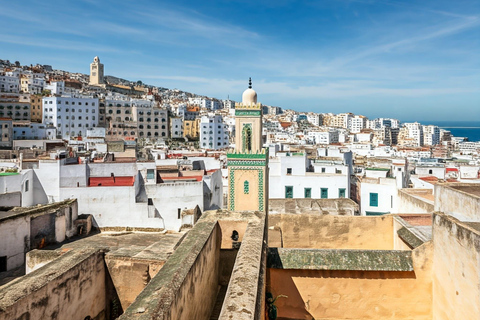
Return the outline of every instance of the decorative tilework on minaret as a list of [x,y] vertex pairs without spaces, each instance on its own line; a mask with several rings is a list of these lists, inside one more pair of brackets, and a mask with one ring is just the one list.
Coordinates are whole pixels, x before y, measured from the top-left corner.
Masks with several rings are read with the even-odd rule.
[[235,109],[236,122],[235,145],[235,150],[227,154],[228,164],[228,184],[229,182],[228,210],[235,211],[267,211],[268,207],[268,149],[263,148],[262,133],[262,107],[261,103],[257,103],[257,93],[252,88],[251,77],[249,80],[249,87],[244,92],[242,96],[242,102],[236,104]]

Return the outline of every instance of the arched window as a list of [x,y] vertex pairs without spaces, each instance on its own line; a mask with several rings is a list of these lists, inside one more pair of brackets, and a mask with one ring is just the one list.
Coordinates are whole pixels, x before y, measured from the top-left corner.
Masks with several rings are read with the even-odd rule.
[[246,181],[244,181],[244,194],[249,194],[249,183],[246,179]]
[[250,151],[252,150],[252,132],[251,125],[249,124],[245,124],[242,131],[242,140],[243,144],[242,149],[243,152]]

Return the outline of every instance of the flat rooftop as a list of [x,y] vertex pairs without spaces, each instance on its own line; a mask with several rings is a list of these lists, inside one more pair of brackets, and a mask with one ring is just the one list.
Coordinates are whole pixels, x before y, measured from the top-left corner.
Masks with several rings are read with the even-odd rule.
[[449,187],[475,196],[480,197],[480,184],[473,184],[469,185],[450,185]]
[[107,255],[140,259],[166,261],[173,252],[177,245],[184,235],[184,232],[176,233],[131,232],[104,232],[83,238],[78,239],[74,239],[70,242],[52,246],[48,246],[43,250],[49,250],[66,251],[85,248],[85,247],[98,248],[104,248],[108,249]]

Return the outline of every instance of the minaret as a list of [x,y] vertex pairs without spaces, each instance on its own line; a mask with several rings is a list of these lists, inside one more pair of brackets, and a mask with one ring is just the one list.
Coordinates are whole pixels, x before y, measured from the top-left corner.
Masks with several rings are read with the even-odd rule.
[[103,85],[104,83],[104,65],[100,63],[100,60],[98,56],[96,56],[93,61],[94,62],[90,64],[90,80],[89,84],[92,85]]
[[235,150],[231,153],[227,153],[228,179],[229,187],[228,210],[233,211],[268,211],[268,149],[263,148],[262,137],[262,107],[261,103],[257,103],[257,93],[252,88],[252,83],[250,77],[248,89],[243,92],[241,103],[237,103],[235,107],[235,114],[236,118],[235,123]]

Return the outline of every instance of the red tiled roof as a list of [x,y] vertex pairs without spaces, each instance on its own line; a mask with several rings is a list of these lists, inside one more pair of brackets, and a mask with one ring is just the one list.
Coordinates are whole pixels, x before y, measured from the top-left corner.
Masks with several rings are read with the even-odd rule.
[[438,181],[438,178],[434,176],[429,176],[425,177],[421,177],[418,179],[429,182],[432,181]]
[[117,176],[115,177],[90,177],[89,180],[89,185],[90,187],[105,186],[133,186],[134,184],[134,180],[135,180],[134,176]]
[[458,172],[458,168],[446,168],[446,172]]

